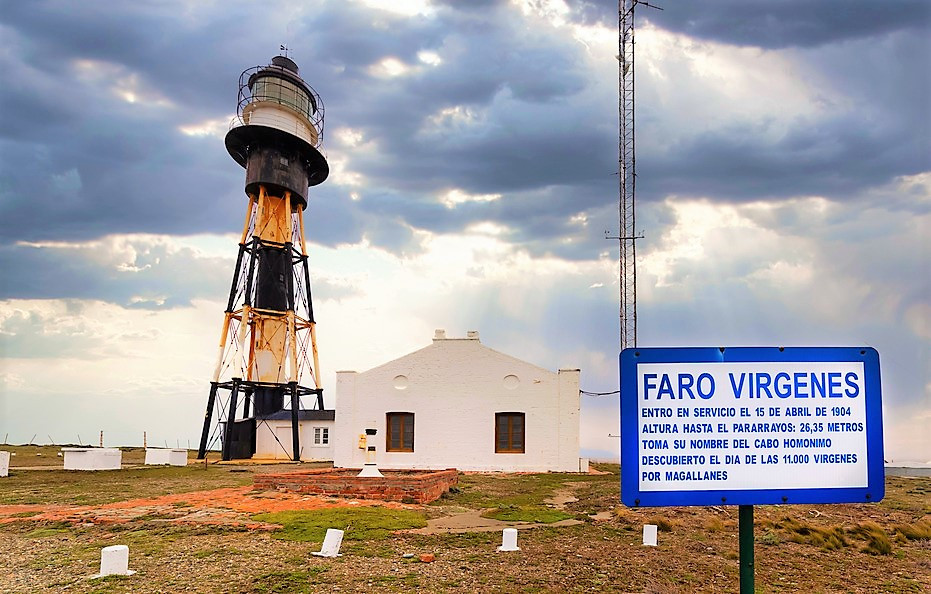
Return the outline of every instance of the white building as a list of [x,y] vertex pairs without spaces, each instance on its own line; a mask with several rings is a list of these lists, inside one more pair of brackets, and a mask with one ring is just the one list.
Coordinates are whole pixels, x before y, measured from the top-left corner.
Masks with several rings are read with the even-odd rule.
[[[360,468],[366,461],[366,446],[375,445],[378,467],[390,469],[445,469],[492,471],[587,471],[587,462],[579,460],[579,369],[549,371],[481,345],[477,332],[469,332],[467,338],[449,339],[438,329],[431,345],[365,372],[343,371],[337,373],[333,458],[335,467]],[[376,429],[377,435],[364,439],[366,429]]]
[[[316,461],[332,461],[333,457],[334,410],[300,410],[299,418],[300,459],[305,462]],[[291,412],[288,408],[257,420],[255,434],[256,441],[254,459],[292,459],[292,429]]]

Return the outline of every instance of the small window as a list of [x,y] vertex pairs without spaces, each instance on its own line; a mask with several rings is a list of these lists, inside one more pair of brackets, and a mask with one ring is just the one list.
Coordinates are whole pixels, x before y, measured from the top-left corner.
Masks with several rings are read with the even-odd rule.
[[414,452],[414,413],[391,412],[386,414],[386,451],[391,452]]
[[524,429],[525,427],[525,414],[515,412],[495,413],[495,453],[524,453],[525,449]]
[[314,445],[328,445],[329,441],[329,427],[314,427]]

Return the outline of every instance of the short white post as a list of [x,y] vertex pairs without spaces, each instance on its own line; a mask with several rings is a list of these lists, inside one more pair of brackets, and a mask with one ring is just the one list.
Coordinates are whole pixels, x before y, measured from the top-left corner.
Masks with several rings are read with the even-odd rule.
[[520,549],[517,545],[518,530],[514,528],[504,528],[502,535],[502,544],[497,549],[497,551],[519,551]]
[[312,555],[323,557],[336,557],[341,556],[339,552],[341,544],[344,534],[344,530],[334,529],[327,529],[327,531],[320,552],[312,552]]
[[378,470],[376,462],[376,447],[373,445],[368,445],[368,440],[373,438],[378,433],[376,429],[369,428],[365,430],[366,437],[365,441],[366,445],[366,460],[361,472],[356,476],[361,477],[383,477],[382,473]]
[[657,525],[647,524],[643,526],[643,546],[657,546]]
[[367,460],[359,474],[356,476],[361,477],[382,477],[383,475],[378,469],[375,460],[375,446],[368,446],[367,456]]
[[105,547],[101,550],[100,572],[94,578],[104,577],[110,575],[122,575],[126,576],[134,574],[136,572],[128,569],[129,550],[127,545],[113,545]]
[[10,461],[10,452],[6,451],[0,451],[0,477],[7,477],[9,469]]

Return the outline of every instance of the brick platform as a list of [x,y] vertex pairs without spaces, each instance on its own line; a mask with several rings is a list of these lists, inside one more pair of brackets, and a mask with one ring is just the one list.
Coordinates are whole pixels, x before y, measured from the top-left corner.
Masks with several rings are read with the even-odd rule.
[[255,476],[253,488],[257,490],[280,490],[319,495],[360,499],[374,499],[407,503],[428,503],[437,499],[452,486],[458,484],[458,471],[454,469],[435,471],[401,470],[395,471],[382,471],[384,477],[357,477],[358,471],[349,469],[313,469],[309,470],[284,473],[260,474]]

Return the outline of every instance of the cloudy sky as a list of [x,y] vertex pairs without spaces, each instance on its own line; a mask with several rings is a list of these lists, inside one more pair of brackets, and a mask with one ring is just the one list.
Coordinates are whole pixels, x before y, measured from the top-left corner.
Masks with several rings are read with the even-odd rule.
[[[436,327],[455,337],[477,329],[484,344],[547,368],[581,367],[583,389],[602,393],[617,389],[618,316],[617,244],[603,237],[617,234],[617,5],[593,0],[155,2],[7,0],[0,11],[0,118],[0,431],[11,443],[93,441],[102,429],[109,445],[148,443],[196,444],[246,203],[243,170],[226,154],[222,139],[235,112],[239,72],[268,62],[284,43],[326,105],[324,140],[331,177],[312,191],[306,215],[323,383],[332,404],[336,369],[364,370],[429,344]],[[880,350],[887,459],[931,461],[931,63],[931,4],[924,0],[708,0],[664,3],[664,12],[641,8],[637,14],[637,218],[640,346],[869,345]],[[597,459],[617,454],[617,397],[582,399],[582,449]]]

